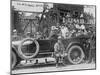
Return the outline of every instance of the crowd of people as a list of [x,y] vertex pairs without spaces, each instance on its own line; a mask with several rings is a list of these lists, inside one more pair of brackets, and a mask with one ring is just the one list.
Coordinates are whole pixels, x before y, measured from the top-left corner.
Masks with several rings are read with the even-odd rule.
[[[23,31],[25,32],[21,34],[25,36],[25,37],[29,37],[29,36],[36,39],[58,39],[56,38],[60,36],[64,39],[74,37],[76,37],[80,35],[87,35],[90,31],[91,33],[91,31],[87,29],[85,23],[84,25],[84,21],[83,19],[79,19],[83,16],[81,15],[80,14],[80,18],[71,18],[70,13],[66,13],[68,14],[59,17],[59,21],[56,20],[56,22],[54,24],[50,22],[54,21],[52,19],[56,18],[55,17],[51,18],[53,17],[49,15],[43,15],[40,17],[35,16],[38,18],[36,22],[36,19],[35,21],[31,19],[30,21],[30,19],[26,21],[27,20],[23,20],[23,19],[22,17],[21,19],[22,20],[21,24],[26,27],[28,27]],[[14,29],[13,32],[15,34],[18,32],[17,29]],[[25,25],[22,24],[27,24]],[[50,21],[51,19],[52,21]],[[42,21],[39,21],[40,20]],[[80,23],[81,22],[83,23]],[[22,28],[23,30],[23,27]]]
[[[49,39],[58,39],[56,38],[60,36],[64,39],[71,38],[72,37],[76,37],[83,34],[83,35],[87,35],[87,31],[85,27],[85,25],[81,24],[83,25],[76,24],[68,26],[69,25],[60,25],[58,22],[56,26],[51,26],[50,32],[48,38]],[[73,29],[70,28],[73,26]]]
[[[36,39],[57,39],[59,35],[60,36],[64,39],[65,39],[73,37],[76,37],[83,34],[83,35],[87,35],[88,31],[87,32],[86,28],[84,24],[78,25],[80,24],[66,25],[63,24],[61,26],[58,22],[57,25],[49,27],[51,28],[47,30],[49,30],[49,31],[48,35],[42,32],[38,31],[37,32],[33,34],[30,32],[26,32],[25,35],[26,37],[30,37],[28,36],[32,37],[31,36]],[[15,28],[13,31],[14,34],[13,35],[15,38],[17,35],[17,31]],[[71,29],[72,28],[74,29]]]

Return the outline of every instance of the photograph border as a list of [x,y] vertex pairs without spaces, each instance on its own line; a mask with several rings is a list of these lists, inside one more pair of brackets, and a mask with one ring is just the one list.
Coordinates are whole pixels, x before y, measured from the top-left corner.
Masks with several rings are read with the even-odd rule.
[[12,42],[12,35],[11,34],[12,30],[11,21],[12,23],[11,13],[12,1],[25,2],[31,2],[35,3],[33,2],[40,3],[53,3],[62,4],[75,5],[80,5],[93,6],[95,7],[95,21],[96,31],[95,29],[96,33],[95,32],[96,36],[96,45],[95,43],[96,47],[96,56],[95,54],[96,59],[95,64],[95,68],[93,69],[87,69],[73,70],[69,70],[55,71],[50,71],[42,72],[38,72],[24,73],[18,73],[18,75],[21,74],[34,74],[47,73],[61,72],[66,72],[79,71],[93,70],[96,70],[97,68],[97,7],[98,6],[94,5],[80,4],[67,3],[67,0],[66,3],[62,3],[52,2],[48,2],[44,1],[46,2],[42,1],[44,2],[40,1],[36,1],[32,0],[34,1],[30,0],[32,1],[19,0],[10,0],[10,73],[11,75],[15,75],[17,74],[12,74],[11,63],[11,56]]

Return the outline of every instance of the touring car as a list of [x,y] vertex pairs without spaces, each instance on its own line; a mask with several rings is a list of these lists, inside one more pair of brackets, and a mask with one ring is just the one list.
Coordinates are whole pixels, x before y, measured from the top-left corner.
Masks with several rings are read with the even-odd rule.
[[[53,56],[54,50],[54,46],[57,41],[57,39],[48,39],[42,40],[44,39],[39,40],[41,39],[27,38],[22,39],[24,40],[12,41],[11,56],[11,61],[12,69],[18,65],[23,60],[33,60],[36,62],[32,65],[35,65],[35,63],[38,64],[39,62],[38,63],[39,59],[41,61],[40,59],[42,59],[46,62],[44,63],[48,63],[50,58],[54,58]],[[90,47],[89,46],[89,37],[85,36],[79,36],[77,37],[73,37],[65,39],[62,39],[62,40],[65,50],[66,56],[65,54],[64,60],[65,62],[69,61],[72,64],[78,64],[82,62],[84,60],[88,58],[89,54]]]

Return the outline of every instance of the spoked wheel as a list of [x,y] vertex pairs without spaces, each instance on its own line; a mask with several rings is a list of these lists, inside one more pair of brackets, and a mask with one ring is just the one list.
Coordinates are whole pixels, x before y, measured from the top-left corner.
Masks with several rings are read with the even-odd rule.
[[71,47],[68,52],[68,58],[69,62],[73,64],[77,64],[81,63],[84,58],[84,54],[83,50],[80,46],[76,45],[75,45]]
[[11,67],[12,69],[16,66],[17,60],[15,53],[12,51],[11,54]]

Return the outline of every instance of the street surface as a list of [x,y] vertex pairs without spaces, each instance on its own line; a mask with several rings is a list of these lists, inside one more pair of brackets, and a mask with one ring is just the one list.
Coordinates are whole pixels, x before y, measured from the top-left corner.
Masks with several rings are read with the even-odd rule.
[[70,64],[65,66],[61,65],[58,67],[55,66],[55,64],[51,64],[45,65],[47,64],[43,65],[32,66],[28,67],[30,66],[26,67],[17,68],[14,70],[12,70],[12,74],[26,73],[31,73],[44,72],[58,71],[62,71],[67,70],[65,71],[72,70],[77,70],[90,69],[95,69],[95,64],[93,63],[88,64],[86,63],[81,63],[83,64],[74,65],[70,65]]

